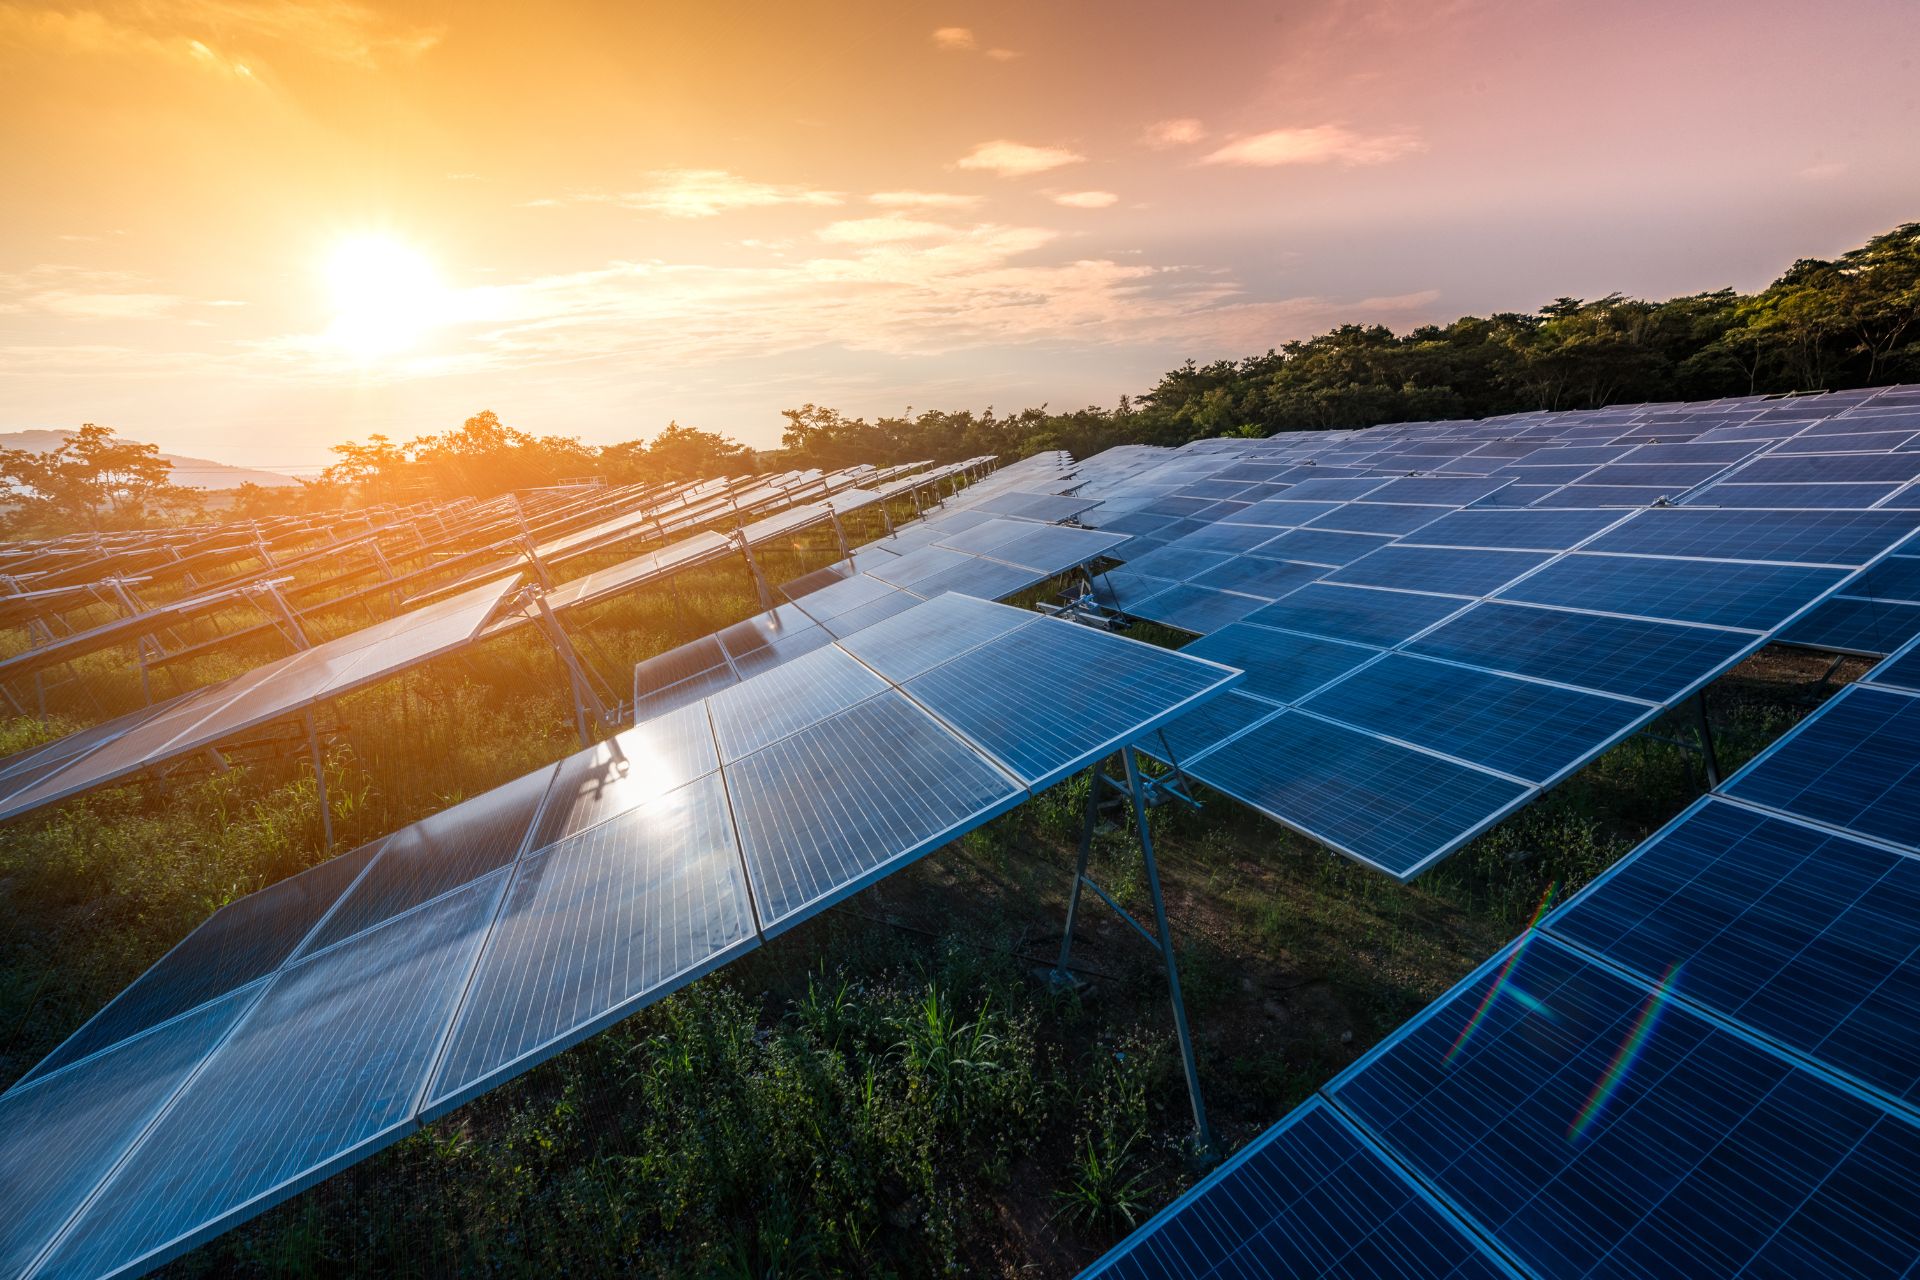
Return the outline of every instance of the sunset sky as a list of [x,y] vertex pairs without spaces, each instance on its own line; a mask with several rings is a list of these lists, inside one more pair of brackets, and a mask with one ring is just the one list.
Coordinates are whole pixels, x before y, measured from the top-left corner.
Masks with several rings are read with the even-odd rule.
[[103,0],[91,5],[0,4],[0,220],[0,431],[99,423],[171,450],[282,470],[312,469],[342,439],[435,432],[489,406],[515,427],[603,442],[653,434],[673,418],[764,446],[777,443],[780,409],[811,401],[866,415],[934,407],[1110,404],[1181,360],[1247,355],[1346,320],[1409,324],[1619,290],[1652,296],[1766,282],[1795,257],[1833,255],[1920,212],[1920,5],[1911,0],[1555,3],[1538,0],[1275,0],[1262,4],[381,4]]

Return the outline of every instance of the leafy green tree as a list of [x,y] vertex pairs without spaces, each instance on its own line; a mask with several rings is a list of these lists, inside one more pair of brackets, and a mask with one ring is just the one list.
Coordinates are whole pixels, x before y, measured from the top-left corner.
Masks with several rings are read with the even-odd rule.
[[172,484],[171,463],[160,457],[158,447],[117,438],[111,430],[88,422],[49,452],[13,449],[0,450],[0,482],[6,486],[16,528],[48,530],[126,528],[157,520],[189,518],[200,513],[199,495]]

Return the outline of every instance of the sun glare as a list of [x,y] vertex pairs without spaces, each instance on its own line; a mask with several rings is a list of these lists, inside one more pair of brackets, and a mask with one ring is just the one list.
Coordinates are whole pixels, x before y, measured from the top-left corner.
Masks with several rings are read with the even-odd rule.
[[325,272],[336,316],[327,332],[336,345],[363,360],[405,352],[445,318],[445,291],[428,259],[413,248],[385,236],[362,236],[339,243],[328,260]]

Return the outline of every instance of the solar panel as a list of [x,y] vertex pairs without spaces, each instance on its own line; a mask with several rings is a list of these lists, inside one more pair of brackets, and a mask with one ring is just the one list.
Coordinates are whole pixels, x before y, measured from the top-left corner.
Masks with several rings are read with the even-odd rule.
[[1618,512],[1607,510],[1539,510],[1469,509],[1448,514],[1407,536],[1407,542],[1423,545],[1545,551],[1569,549],[1623,519]]
[[1761,1034],[1909,1103],[1920,1099],[1920,859],[1710,797],[1639,848],[1547,921],[1546,929],[1655,983],[1679,972],[1687,996],[1747,1025]]
[[731,762],[887,689],[887,682],[839,647],[826,647],[766,672],[756,678],[711,696],[707,703],[722,762]]
[[1884,511],[1823,512],[1736,511],[1673,508],[1649,510],[1595,539],[1586,549],[1593,551],[1860,566],[1913,530],[1920,516]]
[[1839,595],[1827,598],[1783,629],[1778,638],[1783,642],[1837,652],[1877,656],[1890,654],[1920,632],[1920,605]]
[[1499,598],[1628,615],[1768,631],[1849,576],[1847,570],[1834,568],[1576,553],[1556,561],[1499,593]]
[[1571,683],[1613,694],[1659,702],[1672,702],[1738,658],[1754,643],[1750,634],[1704,627],[1583,613],[1544,607],[1493,603],[1474,608],[1410,643],[1409,651],[1512,674]]
[[1404,642],[1463,608],[1461,599],[1390,590],[1313,583],[1248,616],[1248,622],[1385,647]]
[[1530,933],[1334,1082],[1330,1099],[1508,1255],[1535,1274],[1895,1275],[1910,1268],[1920,1247],[1910,1209],[1920,1189],[1920,1128],[1656,989],[1627,979],[1540,935]]
[[1333,1109],[1315,1099],[1267,1131],[1082,1275],[1123,1280],[1154,1277],[1350,1276],[1424,1280],[1476,1280],[1517,1274],[1481,1245],[1435,1197],[1408,1178]]
[[1265,606],[1269,602],[1266,598],[1212,589],[1192,583],[1176,583],[1125,604],[1116,603],[1132,616],[1158,622],[1198,635],[1202,635],[1222,628]]
[[854,633],[841,642],[841,648],[887,679],[901,684],[968,650],[1038,621],[1036,615],[996,606],[969,596],[949,593],[937,597],[905,613]]
[[1920,696],[1856,684],[1830,700],[1793,735],[1764,752],[1724,786],[1728,796],[1911,848],[1920,848],[1920,789],[1913,780],[1920,767]]
[[1219,791],[1359,861],[1401,879],[1411,879],[1448,850],[1524,801],[1532,793],[1527,785],[1295,711],[1287,711],[1245,732],[1227,749],[1181,764],[1194,776]]
[[1477,597],[1487,595],[1520,575],[1544,563],[1546,555],[1528,552],[1463,550],[1398,544],[1385,547],[1328,575],[1328,582]]
[[1640,703],[1395,653],[1327,687],[1301,703],[1304,708],[1361,730],[1404,741],[1534,783],[1547,783],[1592,755],[1596,743],[1615,740],[1644,720],[1649,708]]

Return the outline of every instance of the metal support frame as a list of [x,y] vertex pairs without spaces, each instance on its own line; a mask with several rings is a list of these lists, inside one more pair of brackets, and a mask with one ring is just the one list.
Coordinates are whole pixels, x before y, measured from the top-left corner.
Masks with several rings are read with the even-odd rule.
[[311,648],[311,642],[304,629],[294,608],[275,582],[268,580],[261,584],[261,592],[270,598],[280,614],[280,619],[276,620],[276,624],[296,650]]
[[[1089,786],[1073,882],[1068,901],[1065,927],[1058,963],[1051,976],[1056,985],[1071,985],[1071,951],[1082,889],[1089,889],[1113,910],[1120,919],[1160,954],[1167,978],[1170,1004],[1194,1121],[1196,1148],[1204,1160],[1213,1158],[1214,1142],[1207,1116],[1177,968],[1177,963],[1148,823],[1148,787],[1141,774],[1135,750],[1128,746],[1122,752],[1126,780],[1111,779],[1098,762],[1089,771]],[[1103,792],[1109,789],[1126,797],[1134,820],[1154,914],[1154,928],[1149,930],[1088,874],[1088,865]]]
[[568,673],[574,705],[576,728],[583,747],[593,745],[592,721],[611,726],[614,722],[612,714],[592,684],[590,676],[581,662],[578,653],[539,589],[523,588],[522,595],[530,604],[533,615],[539,623]]
[[842,559],[851,559],[853,554],[852,550],[838,512],[829,507],[829,514]]
[[1704,687],[1693,700],[1697,731],[1709,789],[1718,788],[1722,779],[1707,711],[1706,692]]
[[[302,712],[302,720],[306,735],[315,781],[326,851],[330,855],[334,846],[334,840],[324,759],[316,726],[311,709]],[[216,756],[224,770],[225,761]]]
[[555,586],[546,565],[537,554],[537,546],[530,535],[519,540],[522,551],[528,561],[534,575],[543,591],[550,591]]
[[776,607],[771,590],[754,556],[750,543],[743,531],[736,531],[735,536],[738,540],[740,549],[757,591],[763,612],[773,612]]

